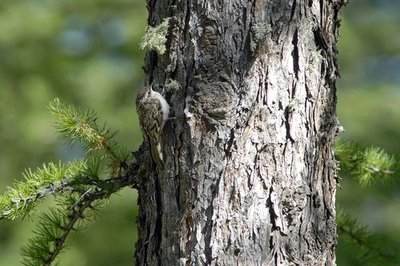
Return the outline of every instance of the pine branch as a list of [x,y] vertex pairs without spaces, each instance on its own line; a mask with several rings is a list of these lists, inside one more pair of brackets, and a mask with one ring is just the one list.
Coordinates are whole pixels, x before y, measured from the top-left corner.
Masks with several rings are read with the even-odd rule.
[[356,178],[361,185],[366,186],[370,185],[373,182],[380,180],[386,180],[394,176],[397,165],[397,162],[394,156],[388,154],[382,149],[378,147],[373,147],[363,148],[353,142],[347,141],[340,141],[336,144],[335,153],[340,163],[342,170],[347,171],[354,177]]
[[[97,178],[94,172],[91,172],[91,175],[81,175],[84,174],[83,168],[81,173],[71,177],[62,176],[57,180],[55,180],[47,186],[40,186],[41,184],[34,183],[27,177],[28,182],[18,182],[16,188],[10,188],[0,199],[0,219],[8,219],[13,220],[25,216],[38,202],[41,199],[52,195],[70,193],[83,193],[86,187],[109,193],[113,193],[126,186],[133,186],[136,182],[129,177],[124,175],[103,180]],[[67,166],[63,165],[60,163],[57,169],[54,164],[48,164],[53,167],[47,167],[39,168],[37,172],[33,172],[29,170],[30,176],[34,176],[43,171],[43,169],[51,170],[59,174],[59,169],[66,169]],[[24,195],[17,190],[22,189],[23,186],[25,191],[30,191],[30,194]],[[36,189],[26,188],[33,184],[35,185]]]
[[63,210],[58,209],[42,216],[40,226],[36,232],[36,236],[28,242],[27,246],[22,249],[23,255],[25,257],[24,261],[24,265],[49,265],[53,262],[63,249],[66,240],[69,234],[74,230],[78,229],[76,225],[80,220],[90,220],[86,216],[88,212],[93,211],[92,204],[95,200],[99,200],[110,195],[110,194],[101,193],[98,195],[90,194],[90,196],[80,200],[65,210],[68,214],[64,214]]
[[93,151],[101,151],[105,155],[110,156],[113,161],[125,161],[128,155],[125,151],[120,151],[118,146],[114,140],[115,132],[113,132],[104,125],[101,128],[97,123],[97,116],[95,112],[91,111],[81,112],[77,110],[72,106],[66,106],[59,101],[59,98],[50,103],[49,108],[50,112],[56,119],[55,126],[58,132],[68,138],[70,143],[74,143],[77,139],[84,143],[86,152],[89,153]]
[[366,226],[362,225],[358,220],[354,218],[340,210],[337,213],[337,229],[340,236],[345,238],[353,243],[358,246],[359,251],[362,255],[360,259],[364,261],[377,261],[392,262],[397,260],[391,249],[392,245],[386,239],[384,244],[374,235],[368,231]]
[[[46,164],[34,171],[28,169],[23,173],[24,179],[15,183],[0,198],[0,219],[15,219],[27,215],[43,198],[56,195],[56,199],[64,198],[58,205],[58,209],[53,209],[42,215],[38,228],[35,232],[36,236],[28,242],[28,244],[23,250],[25,265],[50,265],[61,251],[69,234],[80,227],[84,222],[92,219],[97,210],[95,204],[99,204],[124,187],[140,187],[138,177],[148,175],[145,163],[141,160],[148,160],[140,150],[134,154],[132,163],[128,167],[127,163],[128,153],[120,149],[113,139],[115,134],[105,126],[98,127],[96,114],[92,111],[81,113],[71,106],[65,106],[56,99],[48,107],[57,120],[55,124],[58,131],[70,139],[70,142],[81,141],[85,146],[87,159],[64,164],[60,162],[56,164],[52,163]],[[105,167],[108,179],[99,177]]]
[[81,221],[87,221],[91,220],[89,216],[96,211],[94,203],[108,198],[116,192],[127,186],[131,186],[135,182],[127,175],[115,178],[111,178],[106,180],[102,180],[90,178],[80,178],[77,180],[73,180],[65,185],[73,187],[83,185],[90,187],[85,191],[74,191],[70,193],[76,195],[67,197],[65,201],[60,203],[61,208],[44,214],[41,218],[40,226],[36,232],[36,237],[30,240],[27,245],[23,250],[23,254],[25,258],[24,265],[32,266],[35,265],[51,265],[63,248],[66,240],[68,236],[73,230],[77,230],[80,226],[76,225]]
[[67,164],[63,164],[60,162],[57,164],[52,163],[46,164],[34,171],[27,169],[23,174],[24,180],[15,182],[13,187],[8,187],[8,189],[0,198],[0,219],[8,219],[13,220],[25,216],[38,203],[41,198],[57,193],[72,191],[77,188],[68,185],[70,181],[79,175],[81,171],[87,168],[86,160],[77,160]]

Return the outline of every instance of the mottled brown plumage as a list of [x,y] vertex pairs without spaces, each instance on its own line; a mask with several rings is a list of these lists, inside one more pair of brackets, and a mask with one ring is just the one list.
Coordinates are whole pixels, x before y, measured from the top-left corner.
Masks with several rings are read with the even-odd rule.
[[138,93],[136,100],[136,106],[140,124],[144,138],[150,142],[151,153],[153,158],[156,163],[157,169],[158,172],[162,170],[164,166],[164,161],[162,148],[161,143],[161,134],[166,121],[169,115],[169,106],[164,97],[159,93],[153,90],[151,86],[144,86]]

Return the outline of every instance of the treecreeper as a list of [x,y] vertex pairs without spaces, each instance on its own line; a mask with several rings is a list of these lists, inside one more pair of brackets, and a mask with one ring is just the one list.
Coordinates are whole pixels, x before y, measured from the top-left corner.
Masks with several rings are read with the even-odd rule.
[[145,86],[139,90],[136,100],[136,107],[139,119],[140,126],[145,140],[149,141],[151,154],[156,164],[157,172],[161,172],[164,167],[164,157],[161,143],[162,133],[165,124],[169,117],[170,107],[165,98],[158,92],[153,90],[152,86],[151,85]]

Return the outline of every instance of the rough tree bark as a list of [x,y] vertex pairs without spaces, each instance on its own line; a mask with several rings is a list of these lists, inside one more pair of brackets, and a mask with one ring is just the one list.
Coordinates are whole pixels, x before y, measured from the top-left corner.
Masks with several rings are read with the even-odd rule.
[[335,80],[337,76],[336,50],[339,22],[338,13],[344,4],[344,0],[248,0],[186,0],[147,0],[150,26],[158,25],[167,17],[171,17],[165,55],[147,52],[145,66],[148,84],[162,85],[174,119],[168,122],[164,130],[163,144],[166,161],[165,170],[158,174],[154,171],[144,178],[139,194],[140,211],[138,219],[139,237],[136,253],[136,265],[335,265],[336,228],[335,209],[336,164],[333,152],[334,139],[338,129],[336,114]]

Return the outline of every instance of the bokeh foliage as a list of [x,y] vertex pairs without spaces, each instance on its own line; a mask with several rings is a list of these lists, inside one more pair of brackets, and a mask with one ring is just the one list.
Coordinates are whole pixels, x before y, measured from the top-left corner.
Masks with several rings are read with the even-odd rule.
[[[67,103],[82,108],[96,110],[102,121],[107,121],[108,126],[118,131],[116,138],[119,143],[133,151],[140,144],[141,136],[133,106],[135,91],[143,82],[143,53],[138,46],[146,27],[145,0],[95,0],[91,1],[69,0],[3,0],[0,5],[0,193],[16,178],[20,178],[22,169],[38,166],[47,161],[68,161],[82,155],[81,147],[76,145],[71,148],[58,138],[47,110],[48,103],[56,97]],[[338,114],[346,132],[342,137],[358,141],[362,144],[380,146],[393,154],[398,154],[400,149],[398,138],[400,131],[399,85],[400,81],[400,33],[400,19],[396,11],[400,10],[400,4],[393,0],[353,0],[345,9],[340,43],[340,61],[342,78],[338,85]],[[102,216],[82,233],[73,234],[66,251],[62,256],[60,265],[132,265],[135,236],[136,203],[134,190],[125,190],[118,196],[114,196]],[[359,187],[355,181],[344,175],[342,182],[343,189],[338,191],[338,205],[365,224],[380,237],[395,241],[400,232],[399,182],[383,183],[366,188]],[[28,218],[21,223],[2,222],[0,228],[0,265],[20,265],[19,248],[31,237],[35,222]],[[357,248],[345,239],[339,239],[338,265],[363,265],[357,257]]]
[[[108,126],[118,131],[116,138],[119,144],[130,150],[136,149],[140,144],[141,136],[133,104],[136,89],[143,83],[143,54],[138,45],[146,27],[146,16],[145,1],[125,0],[102,1],[54,0],[0,1],[0,141],[0,193],[4,192],[7,185],[11,185],[13,178],[21,178],[22,170],[29,167],[34,168],[48,161],[69,161],[83,154],[80,144],[69,147],[57,134],[52,125],[52,121],[47,109],[48,103],[57,97],[64,103],[73,104],[82,110],[91,109],[98,113],[101,121],[106,122]],[[81,233],[74,234],[68,242],[67,252],[61,255],[61,265],[132,265],[136,230],[135,226],[136,214],[135,191],[126,189],[117,196],[113,196],[110,205],[104,209],[102,217]],[[31,237],[36,221],[28,218],[21,223],[2,222],[0,228],[0,265],[21,265],[20,247]],[[52,202],[48,202],[42,208],[47,208]]]
[[[400,18],[397,13],[400,8],[400,2],[393,0],[371,0],[367,1],[353,0],[345,7],[339,43],[339,63],[341,67],[341,78],[338,83],[338,114],[345,131],[340,138],[353,140],[365,147],[374,146],[382,148],[399,159],[400,149],[400,110],[399,106],[400,96]],[[369,240],[376,246],[382,246],[381,261],[368,261],[368,248],[361,248],[353,241],[343,236],[339,237],[337,265],[399,265],[391,262],[392,252],[400,249],[400,242],[398,237],[400,233],[400,205],[399,194],[400,190],[399,173],[394,174],[388,181],[376,182],[367,187],[359,185],[357,180],[350,177],[349,172],[342,172],[341,188],[337,194],[337,206],[351,216],[359,221],[366,231],[374,234]],[[388,244],[392,250],[385,250]]]

